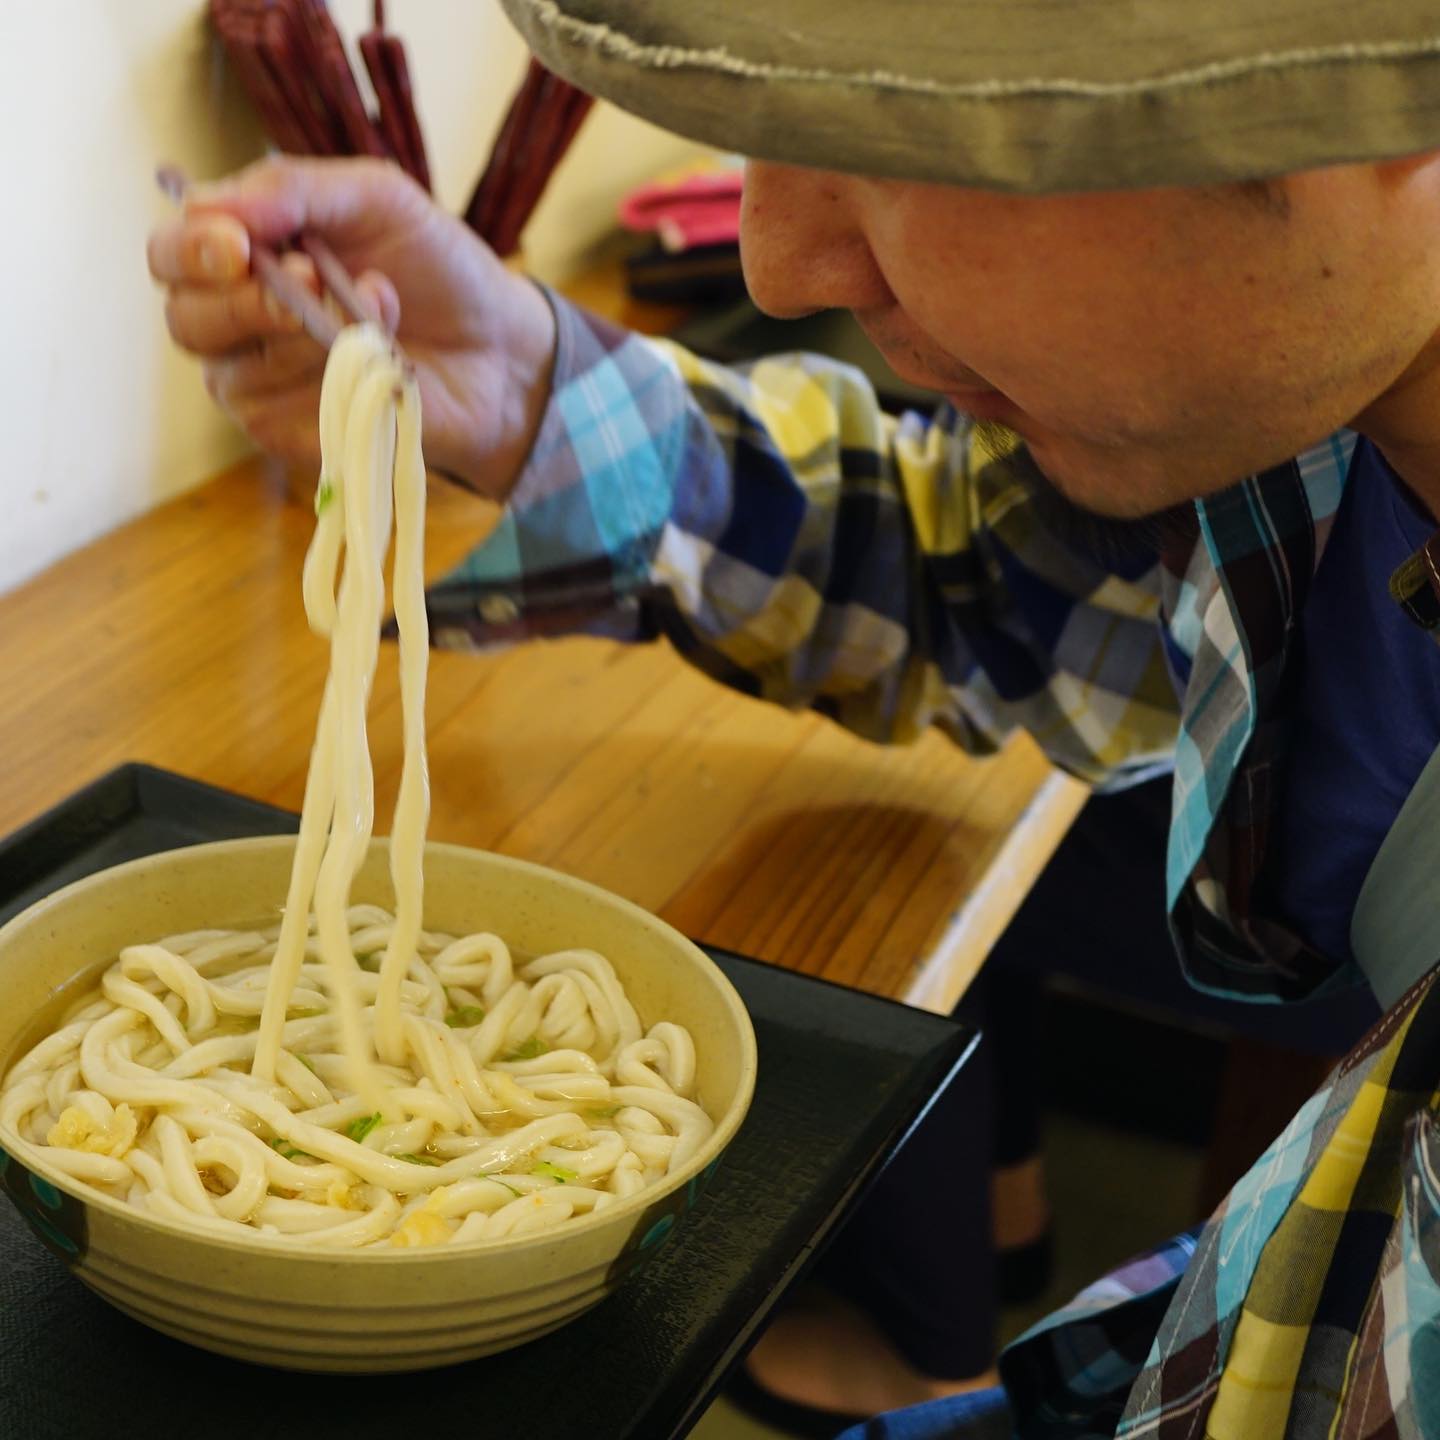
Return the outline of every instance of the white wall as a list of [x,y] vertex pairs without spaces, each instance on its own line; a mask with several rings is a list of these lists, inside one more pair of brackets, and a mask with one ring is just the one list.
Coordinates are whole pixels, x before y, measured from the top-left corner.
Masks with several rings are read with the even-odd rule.
[[[174,159],[196,177],[217,176],[259,154],[263,143],[243,97],[218,62],[203,19],[204,0],[0,0],[0,133],[5,134],[5,195],[0,233],[0,405],[8,461],[0,477],[0,591],[14,586],[61,555],[211,474],[243,453],[243,441],[206,398],[195,366],[170,348],[142,259],[146,230],[165,210],[150,181],[157,160]],[[388,21],[406,40],[440,200],[455,209],[464,203],[524,62],[523,48],[492,0],[389,0]],[[560,278],[606,227],[625,186],[695,153],[694,148],[612,111],[596,110],[525,238],[527,257],[546,278]],[[332,9],[349,36],[368,24],[369,0],[334,0]]]

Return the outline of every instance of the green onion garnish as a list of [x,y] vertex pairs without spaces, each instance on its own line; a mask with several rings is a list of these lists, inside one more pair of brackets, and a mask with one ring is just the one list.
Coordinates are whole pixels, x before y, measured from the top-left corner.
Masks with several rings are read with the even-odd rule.
[[348,1138],[360,1144],[369,1134],[381,1124],[383,1116],[379,1111],[375,1113],[359,1118],[346,1127],[345,1133]]
[[445,1017],[445,1024],[453,1028],[468,1028],[479,1024],[484,1020],[486,1012],[483,1007],[469,1005],[459,1007],[448,1012]]
[[524,1041],[505,1057],[506,1061],[521,1061],[534,1059],[546,1053],[549,1048],[538,1036],[533,1035]]
[[561,1184],[572,1183],[578,1179],[578,1172],[555,1165],[549,1162],[540,1161],[529,1171],[532,1175],[554,1179]]

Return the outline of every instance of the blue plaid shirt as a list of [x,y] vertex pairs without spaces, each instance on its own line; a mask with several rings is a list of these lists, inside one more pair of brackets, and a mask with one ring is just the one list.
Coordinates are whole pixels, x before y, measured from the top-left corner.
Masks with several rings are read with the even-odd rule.
[[[936,724],[972,751],[993,750],[1015,726],[1029,729],[1056,763],[1099,786],[1120,786],[1174,768],[1167,897],[1182,965],[1198,988],[1259,1001],[1297,1000],[1360,981],[1351,964],[1317,953],[1267,905],[1265,875],[1285,758],[1292,687],[1283,683],[1303,605],[1348,474],[1356,437],[1342,431],[1290,461],[1198,503],[1144,551],[1117,551],[1042,513],[1017,447],[944,408],[931,421],[885,417],[861,374],[819,357],[792,354],[732,370],[612,327],[554,298],[559,340],[552,401],[528,465],[493,535],[428,597],[436,643],[464,648],[577,629],[627,638],[667,636],[685,657],[725,683],[785,705],[815,707],[868,738],[903,741]],[[1024,1435],[1112,1434],[1138,1375],[1155,1382],[1126,1434],[1173,1433],[1213,1405],[1252,1282],[1290,1210],[1347,1143],[1391,1166],[1418,1092],[1408,1089],[1389,1111],[1370,1104],[1390,1083],[1394,1030],[1306,1108],[1279,1142],[1287,1159],[1241,1184],[1203,1237],[1183,1237],[1104,1281],[1011,1349],[1004,1372]],[[1203,1307],[1187,1299],[1191,1356],[1198,1328],[1214,1337],[1210,1367],[1178,1405],[1160,1381],[1174,1369],[1159,1341],[1197,1245],[1212,1258]],[[1356,1200],[1343,1184],[1326,1190],[1320,1214],[1368,1214],[1386,1235],[1402,1222],[1397,1194]],[[1242,1415],[1236,1435],[1271,1433],[1273,1402],[1264,1428],[1246,1428],[1243,1381],[1231,1374],[1224,1413]],[[1385,1384],[1390,1418],[1408,1404],[1409,1368],[1392,1366]],[[1440,1299],[1411,1306],[1401,1328],[1436,1324]],[[1313,1308],[1274,1343],[1290,1349],[1312,1334]],[[1274,1434],[1331,1434],[1310,1401],[1306,1424]],[[1408,1433],[1344,1427],[1335,1434]]]
[[685,657],[729,685],[789,706],[812,706],[872,740],[905,740],[936,724],[973,752],[993,751],[1016,726],[1028,729],[1057,764],[1099,786],[1121,786],[1174,766],[1175,799],[1168,859],[1169,903],[1187,973],[1199,987],[1260,1000],[1295,999],[1358,981],[1352,970],[1314,951],[1256,900],[1272,826],[1285,729],[1283,676],[1294,627],[1344,485],[1356,437],[1341,432],[1296,459],[1202,502],[1157,545],[1119,558],[1042,520],[1010,450],[948,408],[929,421],[886,417],[859,372],[811,355],[778,356],[735,371],[612,327],[555,298],[559,337],[554,394],[528,466],[494,534],[429,595],[436,643],[462,648],[578,628],[632,639],[666,634]]

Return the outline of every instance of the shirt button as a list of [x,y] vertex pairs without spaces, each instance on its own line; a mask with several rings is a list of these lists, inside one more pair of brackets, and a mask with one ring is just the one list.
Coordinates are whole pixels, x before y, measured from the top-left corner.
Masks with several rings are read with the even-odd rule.
[[519,609],[516,603],[510,596],[503,594],[493,594],[482,597],[477,604],[477,612],[482,620],[490,624],[502,624],[514,621],[519,616]]

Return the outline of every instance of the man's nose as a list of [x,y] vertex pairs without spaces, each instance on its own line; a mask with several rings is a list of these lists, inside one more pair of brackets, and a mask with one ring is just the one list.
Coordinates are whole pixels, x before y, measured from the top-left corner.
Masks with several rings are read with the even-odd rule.
[[746,168],[741,228],[742,259],[747,287],[758,308],[778,318],[795,318],[827,308],[867,309],[894,301],[864,233],[859,197],[850,177],[830,172],[750,160]]

